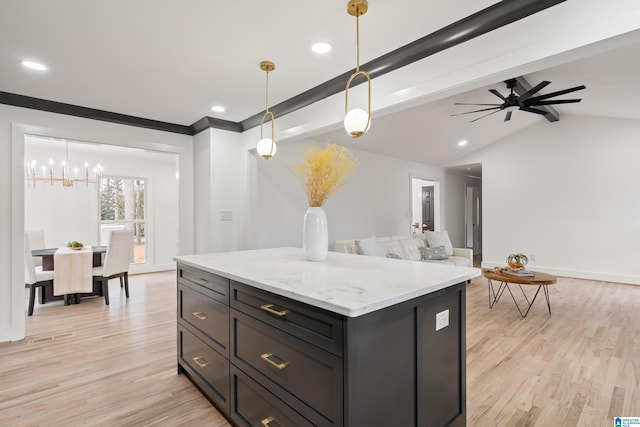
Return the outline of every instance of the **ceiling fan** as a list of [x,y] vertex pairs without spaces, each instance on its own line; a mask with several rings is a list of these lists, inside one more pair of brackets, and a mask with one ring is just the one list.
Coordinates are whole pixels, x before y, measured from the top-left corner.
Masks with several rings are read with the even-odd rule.
[[512,111],[516,109],[532,113],[544,115],[549,112],[535,107],[540,106],[560,104],[575,103],[580,102],[581,99],[548,100],[550,98],[580,90],[587,88],[583,85],[537,96],[531,96],[551,83],[548,81],[543,81],[520,95],[514,93],[514,89],[519,84],[515,78],[505,81],[507,88],[510,89],[510,94],[505,97],[493,88],[488,91],[501,99],[504,103],[498,104],[455,103],[454,105],[488,106],[490,108],[486,108],[450,115],[455,116],[475,113],[479,112],[492,111],[471,121],[474,122],[480,119],[499,112],[505,110],[507,111],[504,121],[508,121],[511,119]]

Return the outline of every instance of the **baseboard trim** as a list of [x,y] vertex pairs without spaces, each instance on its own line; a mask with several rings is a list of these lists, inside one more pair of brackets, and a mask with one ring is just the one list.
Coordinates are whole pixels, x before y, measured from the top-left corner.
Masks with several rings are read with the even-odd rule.
[[175,270],[176,268],[175,263],[171,263],[167,264],[161,264],[149,265],[145,264],[141,265],[131,265],[129,273],[131,275],[142,274],[159,272],[166,271]]
[[[565,269],[532,264],[529,264],[528,268],[535,271],[539,271],[557,276],[599,281],[619,283],[635,285],[640,285],[640,276],[603,272],[589,271],[585,270]],[[490,268],[504,266],[504,263],[496,263],[484,261],[482,263],[482,268]]]

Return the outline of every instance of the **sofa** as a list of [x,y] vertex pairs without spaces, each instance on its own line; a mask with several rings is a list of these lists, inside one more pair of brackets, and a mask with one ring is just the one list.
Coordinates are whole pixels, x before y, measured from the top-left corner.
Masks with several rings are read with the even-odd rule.
[[466,248],[453,248],[448,234],[445,230],[436,232],[427,231],[423,233],[404,236],[378,237],[374,236],[365,239],[339,240],[334,243],[334,251],[347,253],[409,260],[469,267],[473,267],[473,250]]

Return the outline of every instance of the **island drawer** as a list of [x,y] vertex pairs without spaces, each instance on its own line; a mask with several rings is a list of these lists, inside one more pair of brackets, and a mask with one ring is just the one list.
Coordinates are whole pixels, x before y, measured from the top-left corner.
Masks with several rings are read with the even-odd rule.
[[230,391],[229,372],[229,361],[210,347],[197,337],[184,328],[179,326],[178,329],[178,352],[179,360],[185,369],[191,376],[194,381],[205,393],[212,400],[222,409],[228,411],[229,407],[229,395]]
[[230,305],[234,308],[308,342],[342,357],[343,353],[343,321],[340,315],[321,309],[281,296],[245,285],[241,283],[231,280],[230,284],[231,290],[231,298]]
[[[290,405],[295,407],[297,402],[302,402],[327,421],[329,425],[340,425],[342,417],[343,377],[343,362],[341,358],[233,309],[231,313],[232,332],[232,363],[238,367]],[[274,382],[280,387],[273,387]]]
[[267,390],[258,384],[232,365],[231,370],[232,385],[231,418],[239,425],[245,426],[288,427],[310,427],[314,425],[281,401]]
[[187,284],[198,288],[202,288],[201,292],[205,293],[212,298],[226,304],[229,304],[229,279],[201,270],[187,266],[183,264],[178,264],[177,274],[179,283]]
[[205,290],[201,287],[196,287],[193,285],[180,283],[178,287],[178,319],[180,323],[186,323],[210,338],[212,346],[217,350],[228,357],[229,351],[229,322],[228,315],[229,307],[215,299],[211,298],[210,293]]

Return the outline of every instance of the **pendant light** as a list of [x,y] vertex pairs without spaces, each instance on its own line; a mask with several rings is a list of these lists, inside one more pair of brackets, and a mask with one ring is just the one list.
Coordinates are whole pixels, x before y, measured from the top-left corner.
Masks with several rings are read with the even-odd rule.
[[[371,79],[369,73],[360,69],[359,62],[359,16],[364,15],[368,9],[368,5],[367,0],[350,0],[347,6],[347,12],[352,16],[356,16],[356,68],[355,73],[351,75],[346,85],[345,98],[345,114],[344,125],[348,135],[354,138],[359,138],[367,132],[371,123]],[[360,75],[364,76],[367,80],[367,111],[360,109],[353,109],[349,112],[349,99],[348,92],[353,79]]]
[[[274,115],[269,109],[268,104],[269,72],[275,70],[275,63],[268,61],[262,61],[260,64],[260,69],[266,72],[266,107],[264,115],[262,117],[260,124],[260,139],[256,147],[257,153],[265,159],[269,159],[275,155],[277,149],[274,138]],[[263,127],[266,116],[271,116],[271,138],[263,137]]]

